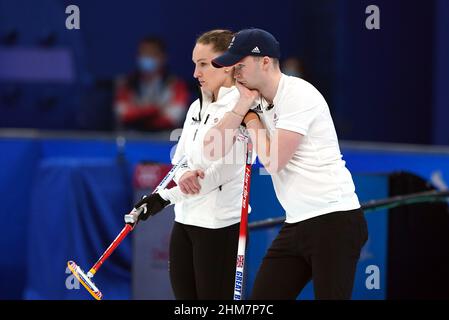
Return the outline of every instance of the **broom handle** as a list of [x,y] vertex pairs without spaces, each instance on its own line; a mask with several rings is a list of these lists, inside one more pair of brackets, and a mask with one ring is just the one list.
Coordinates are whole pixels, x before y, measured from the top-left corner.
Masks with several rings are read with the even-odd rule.
[[[101,256],[95,264],[89,271],[89,276],[92,277],[98,270],[102,265],[107,258],[112,254],[117,247],[124,239],[134,228],[137,223],[131,224],[127,223],[118,235],[106,250]],[[163,178],[159,184],[152,193],[158,192],[159,190],[163,189],[170,183],[173,178],[175,174],[187,161],[186,156],[183,156],[176,165],[174,165],[164,178]],[[143,209],[141,208],[137,209],[133,208],[130,214],[134,214],[138,216]]]

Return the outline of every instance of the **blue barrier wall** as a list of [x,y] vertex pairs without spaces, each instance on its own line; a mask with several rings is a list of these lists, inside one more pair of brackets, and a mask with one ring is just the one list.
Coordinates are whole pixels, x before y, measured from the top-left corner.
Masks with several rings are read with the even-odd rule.
[[[0,160],[0,189],[2,197],[0,204],[0,218],[6,225],[0,237],[0,297],[4,299],[39,298],[82,298],[76,293],[68,293],[64,286],[65,259],[81,259],[84,268],[89,268],[121,228],[122,215],[133,203],[128,193],[132,188],[129,177],[135,164],[142,160],[168,162],[173,143],[136,140],[129,140],[123,149],[124,158],[117,158],[117,147],[115,139],[57,139],[1,138],[0,147],[3,151]],[[392,150],[366,147],[361,149],[350,144],[343,144],[344,157],[354,176],[358,192],[362,201],[375,198],[383,198],[386,194],[386,187],[380,175],[371,176],[366,174],[382,174],[399,170],[408,170],[437,183],[449,183],[449,153],[445,150],[438,151],[410,150],[394,151],[399,149],[395,146]],[[385,297],[383,277],[381,291],[367,292],[363,288],[365,276],[363,268],[368,264],[384,265],[385,253],[382,249],[385,238],[385,218],[382,212],[367,213],[371,241],[362,257],[356,280],[354,298],[380,299]],[[283,212],[274,195],[269,176],[259,176],[256,166],[251,191],[251,205],[254,211],[250,216],[250,221],[276,216],[282,216]],[[123,248],[104,270],[102,283],[116,283],[121,290],[108,289],[110,297],[124,299],[129,297],[130,289],[129,274],[130,258],[126,243]],[[269,230],[251,232],[248,285],[253,281],[254,272],[264,252],[277,232],[276,228]],[[37,279],[32,270],[37,263],[47,265]],[[52,167],[54,175],[43,174]],[[310,297],[311,291],[304,291],[304,297]],[[79,222],[69,223],[69,218]]]
[[[386,298],[387,244],[387,233],[388,227],[386,210],[381,210],[371,213],[365,213],[369,230],[369,239],[362,251],[354,282],[353,299],[366,299],[370,300]],[[251,200],[251,206],[254,212],[250,217],[250,221],[256,221],[269,218],[275,216],[282,216],[283,211],[271,190],[271,178],[267,176],[254,175],[252,178]],[[280,225],[271,228],[257,229],[251,231],[248,253],[246,296],[250,294],[258,268],[268,248],[280,229]],[[378,175],[354,174],[354,180],[360,201],[363,202],[374,199],[379,199],[388,197],[388,177],[385,175]],[[374,265],[378,267],[380,271],[380,289],[376,290],[370,290],[364,285],[367,277],[366,270],[369,265]],[[311,281],[304,289],[298,297],[300,299],[313,299],[313,285]]]
[[[80,287],[67,268],[67,261],[73,260],[87,272],[92,267],[96,260],[116,236],[123,226],[123,213],[129,209],[132,191],[129,187],[130,180],[125,166],[112,159],[86,159],[60,157],[45,159],[39,163],[34,180],[31,195],[28,230],[27,278],[24,299],[85,299],[91,296],[84,290],[73,290]],[[129,237],[117,249],[95,278],[101,285],[101,292],[109,299],[130,299],[131,263],[131,245]]]

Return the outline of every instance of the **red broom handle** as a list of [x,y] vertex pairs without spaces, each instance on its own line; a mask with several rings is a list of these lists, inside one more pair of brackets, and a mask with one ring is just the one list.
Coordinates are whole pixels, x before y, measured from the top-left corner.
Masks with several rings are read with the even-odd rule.
[[133,230],[133,226],[127,223],[115,239],[101,256],[97,262],[95,264],[89,271],[92,275],[93,276],[98,270],[102,265],[105,260],[109,257],[128,234],[129,232]]

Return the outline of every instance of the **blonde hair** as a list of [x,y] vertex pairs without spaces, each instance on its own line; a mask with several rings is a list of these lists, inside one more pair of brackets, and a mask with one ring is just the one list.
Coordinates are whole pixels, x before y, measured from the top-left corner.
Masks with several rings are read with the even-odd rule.
[[216,29],[204,33],[196,39],[196,43],[204,44],[207,45],[211,44],[214,51],[217,52],[225,52],[228,48],[234,35],[232,31],[224,29]]

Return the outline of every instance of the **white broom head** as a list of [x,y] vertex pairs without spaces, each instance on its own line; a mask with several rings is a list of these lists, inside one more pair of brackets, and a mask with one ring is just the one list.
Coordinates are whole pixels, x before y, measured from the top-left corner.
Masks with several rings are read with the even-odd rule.
[[68,261],[68,267],[72,273],[78,280],[87,290],[96,300],[101,300],[103,296],[101,292],[96,286],[89,276],[87,276],[81,268],[73,261]]

